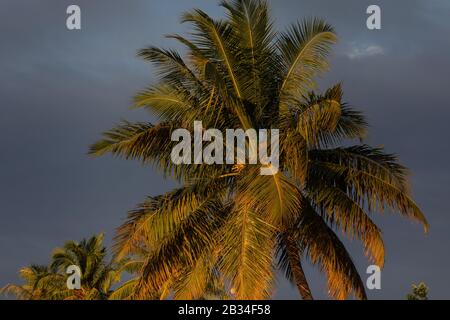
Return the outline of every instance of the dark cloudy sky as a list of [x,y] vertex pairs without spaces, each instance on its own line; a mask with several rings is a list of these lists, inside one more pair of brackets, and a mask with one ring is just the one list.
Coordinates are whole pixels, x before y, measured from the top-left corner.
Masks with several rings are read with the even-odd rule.
[[[47,263],[51,249],[70,239],[79,239],[104,231],[110,243],[114,228],[120,224],[127,212],[148,195],[155,195],[170,189],[174,182],[164,181],[159,173],[138,163],[109,158],[91,159],[86,154],[89,145],[121,118],[145,120],[150,118],[145,112],[128,110],[133,94],[154,80],[152,67],[135,57],[136,50],[147,45],[175,47],[162,35],[187,30],[178,23],[181,12],[196,6],[219,18],[223,13],[213,0],[134,0],[130,1],[110,0],[0,0],[0,198],[0,285],[18,281],[17,270],[31,263]],[[450,79],[450,2],[446,0],[367,1],[363,0],[272,0],[272,9],[277,28],[284,29],[288,24],[306,16],[321,16],[335,26],[340,38],[332,59],[332,69],[321,81],[324,85],[342,81],[346,94],[346,100],[366,113],[371,125],[369,142],[374,145],[384,145],[388,151],[397,153],[411,170],[414,196],[428,218],[431,226],[430,234],[424,235],[420,226],[392,215],[375,218],[383,229],[387,252],[386,266],[382,273],[382,290],[368,292],[371,299],[403,299],[412,284],[423,280],[430,286],[430,298],[450,298],[449,252],[450,234],[449,192],[450,188],[448,126],[450,115],[449,97]],[[65,26],[66,9],[69,4],[79,4],[82,11],[82,31],[68,31]],[[382,7],[382,30],[370,31],[365,27],[366,9],[372,3]],[[312,268],[307,268],[313,292],[319,298],[326,298],[323,277]],[[368,264],[359,245],[350,243],[354,259],[363,275]],[[281,280],[276,298],[296,298],[298,293],[288,284]]]

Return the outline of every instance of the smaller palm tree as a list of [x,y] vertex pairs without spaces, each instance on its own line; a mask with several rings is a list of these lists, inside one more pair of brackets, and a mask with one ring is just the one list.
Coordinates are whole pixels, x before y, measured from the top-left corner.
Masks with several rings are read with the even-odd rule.
[[406,299],[409,300],[428,300],[428,293],[429,289],[428,288],[424,282],[420,282],[418,285],[413,284],[412,287],[412,292],[408,294],[407,293]]
[[62,248],[57,248],[53,251],[52,258],[51,268],[55,273],[64,274],[69,266],[75,265],[80,268],[82,276],[81,290],[70,290],[68,291],[76,294],[70,295],[66,298],[75,299],[106,299],[111,292],[111,286],[120,280],[120,274],[122,270],[121,266],[121,262],[117,263],[105,262],[107,251],[103,244],[104,234],[91,237],[89,240],[84,239],[79,243],[72,241],[68,241]]
[[24,300],[49,300],[53,298],[56,291],[60,291],[61,286],[64,282],[64,277],[61,275],[53,273],[48,266],[42,265],[31,265],[31,266],[20,269],[19,274],[20,278],[26,282],[23,285],[9,284],[0,289],[0,294],[15,296],[17,299]]
[[[0,294],[14,295],[17,299],[28,300],[94,300],[107,299],[112,292],[111,286],[120,281],[120,275],[123,269],[122,267],[125,262],[105,262],[107,253],[106,249],[102,244],[105,235],[102,234],[91,237],[90,239],[84,239],[80,242],[71,241],[67,241],[63,247],[57,248],[53,251],[50,266],[44,266],[34,265],[20,269],[20,276],[26,283],[22,285],[9,284],[0,290]],[[72,290],[67,287],[67,278],[66,269],[72,265],[78,266],[81,271],[81,288],[77,290]]]

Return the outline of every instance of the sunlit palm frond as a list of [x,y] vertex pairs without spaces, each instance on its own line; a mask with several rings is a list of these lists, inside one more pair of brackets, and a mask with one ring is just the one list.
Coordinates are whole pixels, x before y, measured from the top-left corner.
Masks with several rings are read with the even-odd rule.
[[365,247],[366,253],[371,259],[375,263],[380,266],[384,266],[384,246],[379,228],[375,224],[361,206],[350,198],[345,192],[338,188],[322,184],[314,186],[310,184],[308,194],[312,199],[322,213],[322,216],[333,225],[337,225],[344,233],[352,237],[356,237],[361,240]]
[[[179,277],[175,283],[174,288],[174,298],[180,300],[197,300],[202,298],[207,294],[208,284],[215,275],[214,268],[218,257],[207,253],[212,253],[207,251],[207,252],[198,258],[192,266],[181,272]],[[214,249],[210,251],[214,252]]]
[[301,208],[300,198],[301,194],[298,188],[286,176],[281,173],[270,175],[261,175],[259,168],[255,166],[245,171],[238,181],[237,192],[240,194],[245,194],[245,205],[249,208],[258,212],[264,220],[278,228],[288,223],[300,212]]
[[189,93],[172,87],[168,85],[156,87],[151,87],[139,93],[135,96],[135,107],[145,107],[151,111],[153,115],[155,115],[164,121],[170,119],[170,121],[175,121],[179,123],[190,123],[199,118],[198,116],[199,108],[196,108],[197,102],[191,97]]
[[220,199],[223,195],[228,182],[227,179],[212,179],[207,181],[201,180],[195,181],[180,188],[167,193],[161,196],[149,198],[136,209],[129,212],[128,219],[122,226],[118,228],[113,249],[117,259],[121,259],[138,249],[142,242],[151,246],[167,237],[178,228],[189,215],[191,213],[213,198]]
[[29,300],[32,296],[32,292],[30,292],[29,288],[26,287],[13,284],[8,284],[0,289],[0,295],[12,296],[20,300]]
[[148,47],[138,51],[138,56],[155,64],[161,77],[161,81],[175,88],[183,89],[193,93],[201,91],[203,86],[202,82],[186,64],[178,52],[171,50],[166,50],[155,47]]
[[317,181],[322,175],[324,183],[338,185],[361,207],[367,206],[369,211],[383,211],[386,207],[407,217],[415,220],[423,224],[426,232],[428,228],[428,223],[422,212],[410,197],[409,187],[406,168],[399,164],[396,156],[384,153],[381,149],[363,145],[353,147],[314,151],[310,152],[310,157],[314,159],[311,171],[311,180]]
[[135,292],[137,286],[139,282],[139,278],[134,278],[132,279],[127,281],[122,284],[112,292],[108,299],[111,300],[128,300],[132,299]]
[[143,268],[143,280],[148,287],[153,291],[155,291],[168,281],[177,270],[179,271],[188,266],[192,266],[205,250],[210,250],[217,240],[217,234],[218,230],[223,223],[223,215],[221,203],[214,200],[211,200],[204,203],[198,208],[190,213],[172,233],[168,237],[157,244],[148,257]]
[[220,21],[215,21],[204,12],[198,9],[183,14],[182,22],[191,22],[195,26],[196,33],[194,33],[194,42],[208,59],[217,60],[219,59],[224,68],[223,76],[229,80],[231,87],[238,98],[242,98],[242,92],[236,72],[234,59],[232,52],[234,45],[230,25]]
[[231,285],[231,292],[234,297],[238,299],[248,299],[255,300],[268,298],[270,296],[273,283],[273,271],[272,256],[275,244],[274,239],[276,229],[265,221],[249,204],[252,200],[245,194],[239,194],[236,199],[235,206],[226,222],[222,232],[221,241],[223,248],[221,251],[220,270],[230,279]]
[[110,152],[114,155],[122,156],[128,159],[140,159],[146,161],[153,157],[160,157],[164,146],[166,141],[170,138],[174,124],[165,123],[154,126],[150,123],[132,123],[125,121],[122,124],[104,133],[104,138],[91,146],[89,153],[92,155],[99,156]]
[[317,19],[310,19],[294,25],[286,32],[281,34],[279,42],[279,50],[281,51],[285,70],[284,79],[280,89],[280,110],[284,115],[287,111],[289,106],[298,103],[306,93],[314,88],[314,76],[327,69],[328,65],[327,59],[332,45],[336,42],[336,36],[332,27],[321,20]]
[[[237,43],[235,48],[234,53],[237,58],[239,79],[242,84],[243,98],[253,103],[255,116],[262,116],[264,108],[268,102],[269,95],[266,94],[273,88],[273,84],[277,82],[277,69],[275,63],[276,59],[274,43],[275,43],[275,33],[273,30],[273,24],[269,15],[267,4],[263,1],[247,0],[236,0],[232,1],[224,1],[220,4],[228,10],[228,19],[232,27],[233,33]],[[270,72],[270,80],[267,74]]]
[[314,264],[318,264],[320,268],[327,276],[327,282],[330,296],[339,299],[345,299],[351,294],[360,299],[366,299],[365,288],[357,269],[353,263],[351,258],[345,247],[338,237],[333,231],[317,213],[311,207],[307,207],[301,220],[301,228],[298,229],[298,239],[301,247],[305,254]]

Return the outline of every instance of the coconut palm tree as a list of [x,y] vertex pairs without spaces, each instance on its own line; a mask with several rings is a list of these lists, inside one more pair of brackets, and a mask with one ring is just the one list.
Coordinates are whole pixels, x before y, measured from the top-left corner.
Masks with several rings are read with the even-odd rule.
[[22,285],[9,284],[0,289],[0,294],[11,295],[21,300],[49,300],[53,298],[55,292],[60,290],[61,286],[66,283],[63,276],[53,273],[48,266],[42,265],[31,265],[31,266],[20,269],[19,274],[20,278],[26,282]]
[[63,292],[67,295],[65,299],[86,299],[90,300],[105,299],[110,295],[112,285],[120,281],[122,266],[126,261],[122,261],[117,263],[106,262],[107,249],[103,245],[104,234],[99,234],[88,239],[84,239],[80,242],[70,241],[66,242],[63,247],[57,248],[52,252],[52,261],[50,267],[56,274],[65,274],[68,267],[74,265],[79,267],[82,275],[80,290],[68,290],[65,282]]
[[[10,284],[1,289],[0,293],[5,294],[10,294],[19,299],[30,300],[91,300],[106,299],[112,293],[111,286],[120,281],[120,276],[122,271],[122,267],[127,261],[122,261],[118,263],[109,263],[105,262],[106,256],[106,249],[102,244],[105,235],[101,234],[92,237],[88,240],[84,239],[80,242],[70,241],[66,242],[64,246],[53,251],[51,264],[47,266],[34,265],[20,269],[20,277],[25,281],[25,285],[18,285]],[[66,269],[72,265],[78,266],[81,271],[81,289],[70,290],[67,286],[67,278]]]
[[[325,273],[330,297],[343,299],[351,295],[362,299],[366,298],[364,286],[351,258],[336,231],[360,240],[369,259],[381,267],[384,263],[384,248],[380,230],[371,218],[371,213],[390,210],[428,226],[425,217],[409,195],[406,167],[400,165],[396,156],[362,143],[368,129],[364,116],[344,102],[342,89],[339,84],[321,93],[314,92],[316,77],[328,68],[327,58],[337,37],[332,27],[320,19],[308,19],[290,26],[286,32],[275,33],[266,2],[257,0],[235,0],[221,2],[226,11],[226,19],[215,20],[199,9],[184,13],[182,22],[192,24],[190,38],[175,34],[167,36],[186,46],[186,60],[176,51],[150,47],[140,50],[138,56],[155,64],[160,77],[158,81],[135,96],[135,108],[147,108],[158,120],[158,124],[125,122],[106,132],[103,138],[91,147],[90,154],[98,156],[108,153],[152,165],[180,183],[180,187],[163,195],[149,198],[128,216],[127,222],[118,229],[115,247],[117,259],[138,252],[144,243],[148,249],[134,297],[141,297],[165,287],[176,295],[195,299],[202,295],[212,274],[219,277],[236,299],[258,299],[270,297],[274,287],[274,274],[278,268],[295,284],[304,299],[313,299],[301,262],[307,259]],[[180,127],[192,132],[194,120],[202,121],[204,127],[218,129],[223,132],[227,129],[280,129],[280,171],[272,176],[260,175],[260,164],[191,164],[175,165],[171,160],[172,143],[170,134]]]

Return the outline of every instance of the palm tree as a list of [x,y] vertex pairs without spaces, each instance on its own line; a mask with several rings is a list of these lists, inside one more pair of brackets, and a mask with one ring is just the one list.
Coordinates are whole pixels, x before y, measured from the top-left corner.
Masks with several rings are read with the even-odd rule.
[[107,253],[106,249],[103,245],[104,234],[99,234],[88,239],[84,239],[80,242],[70,241],[66,242],[63,247],[53,250],[51,268],[55,273],[64,274],[69,266],[74,265],[80,267],[82,278],[80,290],[69,290],[65,287],[64,293],[67,294],[66,299],[86,299],[90,300],[105,299],[112,293],[111,286],[120,281],[122,269],[122,265],[125,261],[117,263],[105,262]]
[[[112,292],[111,286],[120,281],[120,277],[125,260],[118,263],[109,263],[105,262],[107,252],[105,247],[102,244],[104,235],[100,234],[92,237],[88,240],[84,239],[79,243],[71,241],[66,242],[64,246],[60,248],[56,248],[53,252],[51,266],[42,266],[34,265],[20,269],[20,277],[25,280],[25,285],[8,285],[1,289],[0,293],[14,295],[17,299],[34,300],[59,300],[64,299],[69,300],[90,300],[107,299]],[[66,283],[68,275],[66,273],[67,268],[72,265],[78,266],[81,271],[81,288],[73,290],[69,289]]]
[[55,291],[59,291],[62,284],[65,284],[65,280],[62,276],[53,273],[48,266],[42,265],[31,265],[31,266],[20,269],[19,273],[20,277],[25,281],[25,284],[21,285],[10,284],[0,289],[0,294],[11,295],[21,300],[51,300],[54,296]]
[[412,287],[412,292],[407,294],[406,299],[409,300],[428,300],[428,293],[429,289],[428,288],[424,282],[421,282],[417,285],[413,284]]
[[[286,32],[275,33],[265,0],[235,0],[221,2],[227,14],[224,20],[215,20],[199,9],[184,13],[182,21],[193,26],[190,39],[177,35],[168,35],[187,47],[187,61],[175,51],[149,47],[139,51],[139,56],[155,64],[160,76],[160,80],[135,96],[135,107],[147,109],[160,119],[158,124],[125,122],[105,133],[103,138],[91,147],[90,154],[97,156],[109,153],[129,159],[136,159],[161,169],[166,176],[177,180],[182,186],[161,196],[149,198],[128,216],[127,222],[118,229],[115,247],[117,259],[138,252],[144,244],[148,249],[134,297],[145,297],[148,293],[167,288],[176,296],[183,294],[195,299],[201,297],[212,274],[219,277],[236,299],[259,299],[269,297],[273,291],[275,270],[280,269],[296,284],[303,299],[313,299],[301,262],[308,259],[326,274],[329,293],[332,298],[343,299],[351,295],[362,299],[366,298],[364,286],[348,252],[334,231],[339,231],[362,242],[370,260],[382,267],[384,263],[384,248],[380,230],[370,217],[371,213],[390,210],[428,226],[425,217],[409,195],[406,167],[400,165],[396,156],[361,143],[368,131],[364,116],[344,102],[342,89],[339,83],[321,94],[314,92],[316,77],[328,68],[327,58],[336,39],[333,28],[320,19],[308,19],[290,26]],[[259,175],[260,165],[197,164],[193,165],[174,165],[171,160],[172,143],[171,133],[180,127],[192,132],[194,120],[201,120],[204,127],[220,129],[280,129],[280,171],[272,176]],[[344,148],[351,142],[357,145]]]

